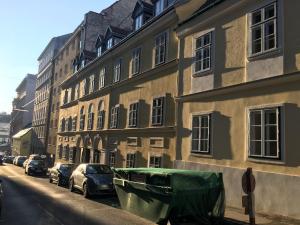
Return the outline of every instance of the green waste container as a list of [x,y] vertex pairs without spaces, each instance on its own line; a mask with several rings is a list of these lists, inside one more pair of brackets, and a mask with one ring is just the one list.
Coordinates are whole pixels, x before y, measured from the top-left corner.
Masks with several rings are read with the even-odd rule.
[[198,224],[209,225],[222,223],[224,217],[225,205],[225,194],[223,182],[222,173],[204,172],[186,170],[151,168],[119,168],[114,170],[115,175],[114,180],[115,187],[122,209],[126,210],[132,213],[145,218],[159,224],[165,224],[169,220],[172,224],[179,219],[186,218],[191,219]]

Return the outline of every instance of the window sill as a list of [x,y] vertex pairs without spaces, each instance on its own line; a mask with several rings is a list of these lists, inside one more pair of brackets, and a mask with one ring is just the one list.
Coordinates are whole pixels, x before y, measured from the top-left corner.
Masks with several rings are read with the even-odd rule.
[[213,69],[211,69],[201,72],[196,72],[192,74],[192,77],[196,78],[197,77],[207,76],[208,75],[213,73]]
[[282,48],[277,48],[275,49],[261,53],[256,54],[248,56],[248,60],[249,62],[261,59],[265,59],[269,58],[273,56],[277,56],[281,54],[282,52]]
[[198,152],[200,153],[192,152],[190,154],[191,157],[204,158],[213,158],[213,155],[210,153],[204,153]]
[[259,158],[248,158],[247,161],[250,162],[264,164],[280,165],[284,165],[287,163],[283,162],[285,161],[279,160],[274,159],[274,160],[267,158],[257,159]]

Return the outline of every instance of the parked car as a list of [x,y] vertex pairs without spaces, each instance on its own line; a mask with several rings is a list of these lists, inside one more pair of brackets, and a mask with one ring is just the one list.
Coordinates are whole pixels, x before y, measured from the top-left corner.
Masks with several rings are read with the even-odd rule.
[[74,164],[66,163],[57,163],[55,166],[49,169],[49,182],[51,183],[56,182],[58,186],[68,186],[70,177],[74,169]]
[[18,166],[22,167],[24,162],[26,161],[27,157],[25,156],[17,156],[15,160],[14,159],[14,163],[17,167]]
[[0,157],[0,165],[3,165],[3,159],[4,158]]
[[45,175],[47,174],[47,166],[46,168],[45,164],[43,160],[29,160],[29,161],[25,168],[25,174],[32,175],[38,174]]
[[5,163],[7,163],[12,164],[15,157],[13,156],[8,156],[4,158],[3,161]]
[[83,192],[84,197],[87,198],[92,195],[104,193],[114,193],[113,178],[113,172],[109,166],[100,164],[80,164],[73,172],[70,178],[69,185],[70,191],[77,189]]
[[23,168],[25,168],[29,161],[29,159],[26,159],[23,164]]

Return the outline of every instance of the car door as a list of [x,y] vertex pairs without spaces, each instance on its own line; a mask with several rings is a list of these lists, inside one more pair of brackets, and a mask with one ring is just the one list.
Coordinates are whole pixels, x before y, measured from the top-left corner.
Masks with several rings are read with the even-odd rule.
[[87,165],[82,165],[82,166],[78,174],[78,182],[79,182],[78,184],[82,190],[83,186],[83,183],[85,178],[86,166]]

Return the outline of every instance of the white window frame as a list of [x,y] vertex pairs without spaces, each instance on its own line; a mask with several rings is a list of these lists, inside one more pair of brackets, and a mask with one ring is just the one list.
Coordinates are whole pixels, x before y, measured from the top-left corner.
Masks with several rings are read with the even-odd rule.
[[[138,126],[138,122],[139,106],[139,102],[135,102],[131,104],[130,103],[128,114],[128,127],[132,127],[130,128],[136,127]],[[137,108],[134,108],[135,107]]]
[[107,42],[107,49],[111,49],[113,46],[113,37],[112,37],[108,39]]
[[[254,108],[249,108],[248,111],[248,157],[252,159],[252,158],[256,159],[265,160],[271,159],[272,160],[282,160],[283,156],[282,151],[282,146],[284,135],[283,133],[284,129],[282,129],[282,118],[284,117],[283,112],[283,106],[274,105],[272,106],[265,106]],[[277,129],[277,140],[276,138],[277,146],[277,155],[275,156],[270,156],[266,155],[266,146],[265,148],[266,141],[275,141],[273,140],[266,140],[266,136],[265,127],[268,126],[274,126],[276,125]],[[265,112],[269,110],[276,110],[276,124],[271,124],[267,125],[265,123]],[[251,153],[251,141],[261,141],[261,153],[260,155],[254,154]],[[254,111],[262,113],[261,114],[261,126],[257,125],[252,125],[251,122],[251,112],[256,112]],[[251,127],[261,127],[261,140],[258,140],[252,139],[251,134]]]
[[116,128],[118,127],[119,113],[120,109],[120,105],[117,105],[111,108],[111,119],[110,128]]
[[[191,153],[202,154],[211,154],[212,132],[212,113],[204,113],[200,114],[193,114],[191,120]],[[205,117],[207,117],[208,121],[208,123],[207,127],[202,127],[201,122],[202,124],[202,119]],[[209,142],[207,144],[208,149],[201,149],[201,141],[205,141]],[[201,121],[197,122],[199,123],[198,127],[194,127],[193,124],[194,117],[195,118],[197,118]],[[202,129],[207,129],[207,138],[203,138],[202,135]],[[193,143],[194,141],[198,141],[198,147],[197,149],[193,149]],[[197,129],[199,135],[197,136],[199,137],[194,137],[194,130],[195,130]]]
[[105,87],[105,81],[106,67],[102,67],[104,68],[101,68],[99,75],[99,89],[101,89]]
[[113,82],[115,83],[120,81],[121,73],[122,65],[122,61],[120,58],[119,61],[118,59],[114,65],[114,73]]
[[165,6],[165,0],[157,0],[157,2],[155,4],[155,16],[157,16],[161,14],[164,10]]
[[88,122],[87,126],[88,124],[87,128],[88,130],[92,130],[93,129],[94,121],[94,105],[92,104],[90,104],[88,110]]
[[136,166],[136,160],[137,156],[136,158],[136,153],[127,153],[126,156],[126,168],[135,168]]
[[116,151],[110,151],[109,154],[109,166],[111,167],[115,167],[116,163],[117,153]]
[[[166,98],[165,96],[160,96],[162,97],[157,97],[152,100],[151,118],[151,122],[152,126],[163,126],[164,122],[165,108],[166,102],[165,104]],[[161,99],[162,101],[162,105],[160,106],[154,106],[154,101],[158,100]],[[159,108],[160,108],[161,112],[160,115],[156,114],[156,113]],[[159,117],[160,117],[161,117],[161,121],[159,123],[158,119],[154,119]]]
[[139,29],[143,26],[143,14],[138,15],[135,19],[135,31]]
[[[166,62],[167,57],[167,53],[168,47],[167,49],[168,43],[168,33],[166,30],[155,37],[155,41],[154,56],[154,65],[157,66]],[[161,58],[162,52],[161,51],[162,47],[164,49],[162,59],[163,57],[162,61]]]
[[72,131],[76,131],[77,127],[77,116],[75,115],[72,119]]
[[[248,16],[249,24],[249,39],[248,43],[249,45],[248,49],[249,53],[249,57],[253,57],[259,55],[273,51],[277,49],[278,49],[278,41],[279,37],[278,30],[278,16],[279,18],[278,11],[278,4],[276,0],[265,5],[258,9],[251,11]],[[265,50],[266,43],[265,39],[266,37],[265,33],[266,25],[271,22],[275,23],[274,24],[274,47],[269,49]],[[253,35],[253,30],[256,28],[260,28],[261,32],[260,44],[261,50],[260,52],[253,52],[254,47],[253,42],[254,44]],[[269,18],[265,20],[265,9],[273,5],[274,7],[274,17]],[[258,12],[260,12],[261,17],[261,21],[255,24],[253,24],[253,15]]]
[[141,70],[141,49],[140,47],[135,49],[134,49],[132,53],[131,66],[131,75],[133,76],[139,74]]
[[[212,29],[213,30],[208,30],[204,32],[202,32],[194,36],[193,45],[193,70],[193,74],[203,73],[212,70],[213,59],[214,41],[214,30]],[[206,44],[204,43],[206,35],[209,35],[210,42]],[[204,58],[204,51],[207,50],[209,51],[209,56]],[[208,65],[210,65],[206,68],[204,68],[204,60],[208,60]],[[198,49],[197,46],[197,40],[199,40],[201,41],[201,45]],[[197,63],[200,63],[200,67],[202,67],[198,70],[196,70],[196,67]],[[200,52],[201,58],[199,59],[197,59],[197,52]]]
[[99,58],[102,54],[102,46],[99,46],[97,49],[97,55]]
[[95,82],[95,76],[93,75],[92,74],[89,78],[89,94],[93,93],[95,89],[95,85],[93,84],[95,84],[94,80]]
[[[151,168],[162,168],[163,157],[159,155],[160,156],[156,155],[151,155],[149,156],[149,160],[148,167]],[[154,160],[154,163],[151,163],[151,158],[155,159]],[[157,163],[157,159],[159,159],[159,166]]]

